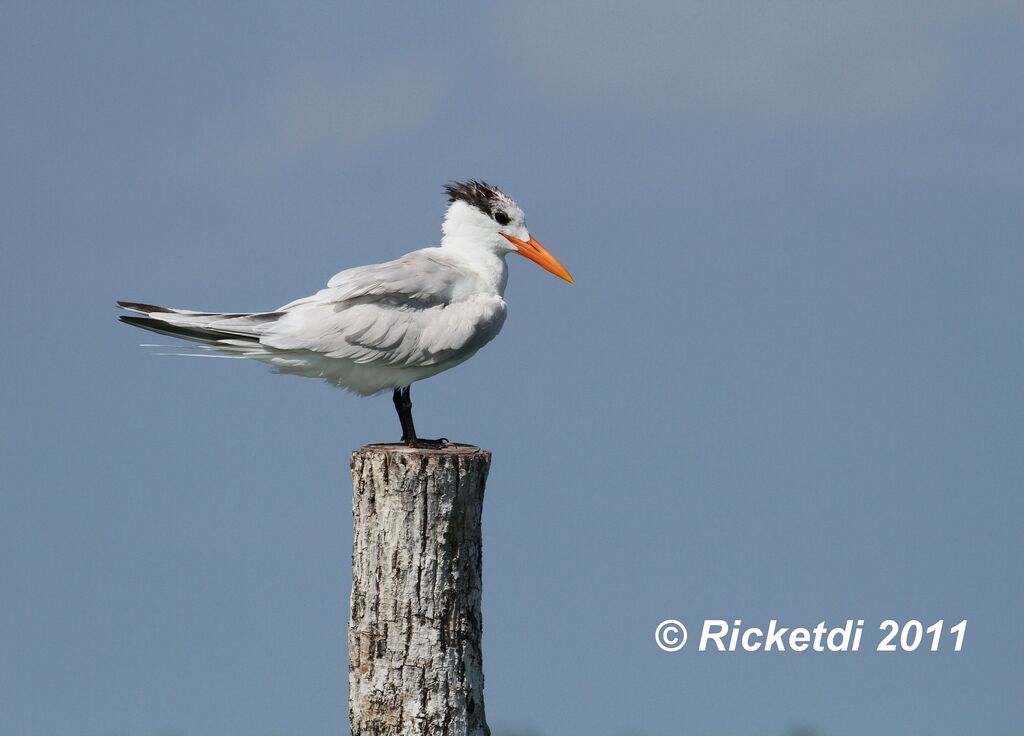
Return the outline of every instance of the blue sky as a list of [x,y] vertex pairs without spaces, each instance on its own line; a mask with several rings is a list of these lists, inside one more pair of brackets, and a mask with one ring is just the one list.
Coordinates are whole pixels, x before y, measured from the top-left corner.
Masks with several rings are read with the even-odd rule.
[[[364,443],[398,438],[389,398],[357,399],[312,380],[273,376],[261,365],[154,357],[114,316],[117,297],[203,309],[268,309],[319,288],[333,272],[437,243],[446,180],[474,177],[496,182],[520,201],[532,231],[577,277],[571,288],[524,261],[512,262],[504,333],[470,362],[415,388],[417,428],[494,451],[485,512],[484,650],[488,717],[496,736],[659,736],[673,734],[1008,734],[1020,732],[1021,591],[1022,371],[1023,15],[1017,3],[707,4],[578,2],[420,6],[7,3],[4,11],[0,97],[0,333],[4,346],[0,516],[0,732],[30,736],[174,736],[336,734],[346,729],[346,636],[351,535],[347,453]],[[837,656],[665,655],[651,641],[655,624],[666,618],[807,623],[848,618],[971,621],[965,652]]]

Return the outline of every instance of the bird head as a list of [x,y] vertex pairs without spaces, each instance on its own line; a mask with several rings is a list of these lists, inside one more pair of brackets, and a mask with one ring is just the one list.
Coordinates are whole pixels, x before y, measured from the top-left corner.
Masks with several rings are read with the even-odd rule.
[[471,243],[487,248],[501,256],[515,252],[533,261],[545,269],[570,283],[574,283],[573,278],[557,259],[532,237],[526,227],[524,213],[510,197],[495,187],[479,181],[472,180],[464,182],[454,182],[444,187],[450,200],[442,228],[446,239]]

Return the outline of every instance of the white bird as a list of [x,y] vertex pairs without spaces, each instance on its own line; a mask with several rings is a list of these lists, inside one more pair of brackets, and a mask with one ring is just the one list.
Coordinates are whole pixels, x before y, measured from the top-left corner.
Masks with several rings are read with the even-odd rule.
[[575,283],[565,267],[528,232],[523,211],[508,195],[478,180],[446,185],[449,205],[443,221],[441,246],[415,250],[393,261],[348,269],[334,275],[324,289],[269,312],[235,313],[198,312],[119,300],[119,307],[146,316],[120,316],[122,322],[197,343],[199,348],[231,356],[256,359],[273,365],[278,372],[320,378],[360,395],[370,395],[391,389],[402,428],[402,442],[413,447],[439,447],[448,441],[417,438],[411,411],[410,384],[449,369],[467,360],[498,334],[507,314],[503,295],[507,280],[506,254],[518,253],[570,283]]

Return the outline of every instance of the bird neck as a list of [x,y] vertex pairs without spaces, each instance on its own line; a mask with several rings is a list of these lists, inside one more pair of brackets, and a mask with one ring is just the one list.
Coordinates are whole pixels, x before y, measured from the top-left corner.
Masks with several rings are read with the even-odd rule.
[[455,255],[479,276],[488,292],[503,296],[507,280],[507,266],[504,257],[509,251],[497,243],[490,247],[479,239],[459,237],[451,234],[446,234],[441,241],[441,247]]

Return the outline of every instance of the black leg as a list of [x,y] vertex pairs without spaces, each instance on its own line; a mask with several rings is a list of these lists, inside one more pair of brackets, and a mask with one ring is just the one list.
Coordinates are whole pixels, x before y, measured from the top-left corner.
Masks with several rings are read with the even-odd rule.
[[411,413],[411,401],[407,388],[403,389],[395,388],[393,396],[393,401],[401,423],[402,433],[401,441],[406,444],[415,445],[417,439]]
[[416,435],[412,414],[412,405],[410,387],[405,387],[401,389],[395,388],[393,396],[393,401],[402,426],[402,442],[411,447],[430,449],[438,449],[450,444],[446,438],[441,438],[436,440],[420,439]]

